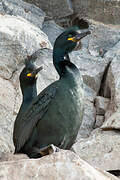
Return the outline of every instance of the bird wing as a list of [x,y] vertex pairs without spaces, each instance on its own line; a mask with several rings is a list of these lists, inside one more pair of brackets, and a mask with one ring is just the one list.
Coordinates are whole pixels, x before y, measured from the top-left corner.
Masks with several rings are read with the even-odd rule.
[[48,109],[48,106],[52,100],[55,96],[57,89],[57,87],[52,84],[49,86],[40,93],[33,101],[27,110],[22,119],[20,125],[18,130],[17,128],[17,136],[15,138],[15,152],[19,152],[20,150],[24,145],[29,138],[33,130],[33,129],[37,123],[42,117]]

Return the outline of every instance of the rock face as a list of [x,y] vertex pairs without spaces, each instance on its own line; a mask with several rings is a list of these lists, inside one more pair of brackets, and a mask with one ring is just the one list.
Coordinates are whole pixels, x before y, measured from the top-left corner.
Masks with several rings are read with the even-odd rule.
[[[45,14],[42,10],[35,6],[36,5],[26,3],[21,0],[1,0],[1,6],[0,4],[2,11],[3,9],[2,14],[7,14],[11,15],[18,16],[22,17],[35,25],[40,28],[42,28],[42,24],[44,20]],[[38,20],[39,17],[39,22]]]
[[46,47],[48,48],[52,48],[52,47],[47,37],[41,30],[34,26],[24,19],[23,18],[7,15],[0,15],[0,108],[0,135],[1,133],[0,140],[0,147],[2,147],[0,151],[4,152],[8,152],[13,151],[12,134],[12,132],[14,120],[18,111],[19,105],[20,107],[21,93],[19,88],[18,77],[22,66],[24,62],[25,56],[29,55],[35,51],[35,50]]
[[[65,30],[56,24],[57,19],[51,20],[46,20],[44,12],[34,5],[22,1],[14,0],[1,0],[0,3],[0,162],[0,179],[6,179],[9,173],[10,179],[36,179],[41,179],[41,177],[51,179],[77,179],[92,180],[117,179],[107,174],[93,168],[73,153],[68,151],[64,151],[36,160],[27,160],[28,157],[23,155],[17,156],[10,153],[14,151],[12,139],[13,125],[21,103],[21,93],[19,85],[19,75],[24,64],[26,58],[31,55],[34,60],[36,56],[36,64],[39,66],[44,65],[44,70],[39,73],[37,84],[38,93],[51,83],[59,78],[52,62],[52,50],[56,37]],[[113,170],[120,169],[119,157],[120,155],[120,138],[119,134],[120,126],[119,120],[120,110],[120,73],[119,68],[120,50],[120,44],[119,40],[120,34],[120,26],[106,25],[93,20],[89,20],[91,30],[92,34],[82,40],[82,49],[79,51],[71,53],[70,57],[72,62],[74,62],[80,70],[84,80],[85,108],[83,120],[82,124],[80,128],[76,142],[72,148],[79,156],[95,167],[101,168],[103,170]],[[69,1],[65,0],[61,1],[56,1],[52,0],[44,2],[41,0],[26,0],[26,1],[37,4],[39,6],[41,5],[48,15],[53,16],[61,20],[69,18],[74,18],[73,12],[77,13],[81,12],[85,15],[81,16],[100,20],[106,22],[107,12],[112,3],[113,13],[116,4],[116,19],[108,19],[107,24],[111,22],[114,24],[117,23],[117,7],[119,7],[119,1],[92,1],[91,3],[87,1]],[[104,9],[105,13],[100,7],[105,4]],[[96,14],[92,14],[95,8]],[[86,5],[90,8],[85,9]],[[88,11],[83,13],[84,9]],[[105,14],[105,18],[101,17]],[[80,4],[82,8],[79,9]]]
[[120,130],[120,111],[118,108],[117,112],[113,113],[104,123],[101,128],[105,130],[110,130],[108,129],[112,130],[110,129],[116,130]]
[[49,156],[44,157],[40,159],[34,160],[36,159],[28,160],[22,160],[7,162],[9,163],[5,162],[0,163],[0,175],[1,179],[7,179],[9,176],[9,180],[18,179],[16,180],[27,179],[34,179],[38,180],[41,179],[58,180],[63,179],[70,180],[68,179],[75,180],[81,179],[86,180],[94,180],[92,179],[99,180],[117,180],[117,178],[113,176],[108,173],[105,173],[101,171],[95,169],[72,152],[68,151],[61,151],[61,152],[53,154]]
[[77,14],[77,16],[80,16],[80,18],[94,19],[94,20],[102,22],[108,24],[119,24],[120,10],[119,12],[120,5],[120,1],[118,0],[107,0],[109,1],[103,0],[99,1],[95,0],[91,1],[87,0],[61,0],[63,1],[55,0],[46,0],[46,3],[44,3],[44,0],[24,0],[27,2],[32,3],[36,5],[45,11],[47,15],[48,16],[60,19],[60,18],[72,15]]
[[119,169],[120,167],[120,163],[118,160],[120,157],[120,148],[119,144],[120,140],[119,132],[111,131],[106,131],[96,130],[92,132],[91,136],[85,139],[82,139],[75,144],[73,146],[73,150],[83,159],[88,162],[93,166],[104,170]]
[[71,2],[66,0],[60,0],[62,1],[56,0],[58,1],[52,0],[46,0],[46,3],[44,3],[44,0],[26,0],[26,2],[35,4],[36,5],[42,9],[46,12],[47,16],[52,17],[56,17],[58,18],[67,16],[72,14],[73,12],[73,10],[71,6]]
[[105,115],[105,113],[109,104],[109,101],[111,101],[107,98],[102,97],[98,96],[95,98],[95,100],[96,114],[99,115]]
[[51,43],[53,46],[56,39],[64,30],[63,28],[59,26],[52,20],[50,21],[45,21],[43,24],[43,28],[42,29],[45,34],[47,34],[48,37],[50,42],[51,42]]

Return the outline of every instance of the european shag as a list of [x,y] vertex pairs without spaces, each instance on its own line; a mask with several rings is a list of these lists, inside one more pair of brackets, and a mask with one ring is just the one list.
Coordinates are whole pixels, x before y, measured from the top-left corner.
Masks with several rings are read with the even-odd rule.
[[20,127],[20,124],[21,126],[23,116],[30,104],[37,95],[36,83],[37,77],[38,72],[42,70],[43,69],[42,66],[38,68],[33,62],[30,61],[26,63],[26,65],[22,71],[19,77],[20,85],[23,97],[22,103],[16,118],[14,125],[13,140],[14,144],[16,144],[16,142],[17,132]]
[[53,63],[60,77],[59,80],[51,84],[40,93],[33,101],[27,110],[22,118],[21,124],[18,129],[15,144],[15,153],[23,153],[27,154],[31,158],[38,158],[45,154],[41,151],[47,147],[52,144],[60,148],[65,149],[70,149],[74,142],[78,133],[79,128],[81,124],[83,116],[84,102],[83,84],[79,69],[71,62],[68,54],[77,47],[81,39],[90,33],[90,31],[79,33],[79,29],[76,27],[72,27],[64,32],[56,39],[53,50]]

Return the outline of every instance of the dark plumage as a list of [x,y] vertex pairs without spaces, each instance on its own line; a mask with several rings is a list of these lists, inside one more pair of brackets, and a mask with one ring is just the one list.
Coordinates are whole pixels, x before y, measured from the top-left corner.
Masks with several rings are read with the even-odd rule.
[[41,69],[42,71],[42,66],[38,68],[33,62],[29,61],[26,64],[26,65],[22,71],[19,78],[20,84],[21,89],[23,97],[22,103],[16,118],[14,125],[13,140],[14,144],[16,144],[16,137],[18,136],[17,132],[19,128],[21,125],[23,116],[30,104],[37,95],[36,82],[37,78],[37,74]]
[[84,37],[91,32],[78,33],[78,28],[74,27],[69,29],[61,34],[56,40],[54,45],[53,54],[53,63],[60,77],[59,81],[56,81],[43,90],[33,101],[25,113],[24,117],[22,119],[21,124],[17,130],[17,134],[15,144],[15,153],[23,153],[27,154],[31,158],[41,157],[41,149],[51,144],[55,144],[54,145],[64,149],[70,149],[73,144],[75,140],[80,126],[82,121],[83,113],[83,106],[84,102],[83,98],[82,79],[78,68],[70,61],[68,53],[75,49],[78,44],[83,37]]

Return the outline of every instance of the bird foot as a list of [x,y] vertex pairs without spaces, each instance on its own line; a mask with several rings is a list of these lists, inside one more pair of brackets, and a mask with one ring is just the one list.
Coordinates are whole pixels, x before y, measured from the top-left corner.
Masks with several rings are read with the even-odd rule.
[[43,156],[51,154],[57,152],[59,152],[59,148],[55,146],[52,144],[49,145],[45,147],[40,149],[40,154]]

